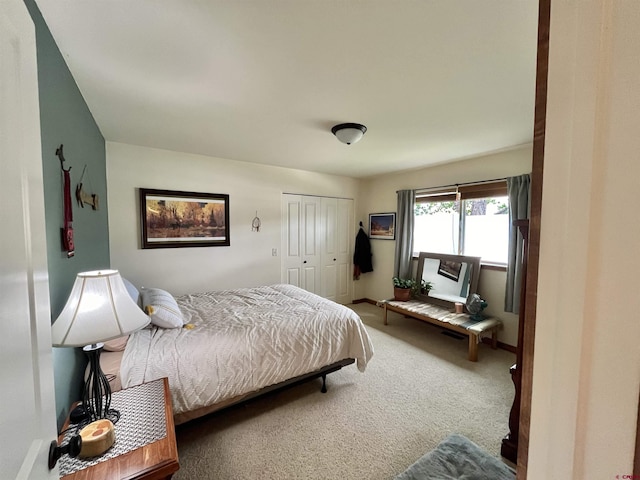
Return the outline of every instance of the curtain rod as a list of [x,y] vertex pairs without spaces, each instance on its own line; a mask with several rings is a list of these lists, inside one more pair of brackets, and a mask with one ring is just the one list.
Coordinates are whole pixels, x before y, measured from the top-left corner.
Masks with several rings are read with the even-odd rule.
[[[456,187],[470,185],[481,185],[479,184],[494,182],[503,180],[506,181],[507,177],[502,178],[498,178],[492,179],[473,182],[467,182],[455,184],[439,186],[419,188],[420,189],[415,189],[416,193],[418,192],[422,192],[430,190],[446,188],[451,187]],[[398,191],[395,192],[398,193]]]

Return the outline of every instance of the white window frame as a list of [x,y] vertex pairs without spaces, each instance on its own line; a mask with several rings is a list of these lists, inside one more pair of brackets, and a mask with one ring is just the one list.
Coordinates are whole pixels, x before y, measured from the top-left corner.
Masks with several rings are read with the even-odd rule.
[[[487,198],[503,197],[508,196],[506,180],[498,180],[494,181],[486,182],[418,191],[415,200],[416,204],[421,203],[431,203],[447,201],[454,201],[458,203],[458,209],[459,215],[458,226],[457,251],[453,254],[460,255],[465,255],[464,251],[465,233],[464,229],[466,216],[464,213],[466,211],[464,201],[469,200]],[[500,268],[506,268],[507,263],[495,262],[481,260],[482,266],[494,266]],[[418,256],[420,252],[414,252],[414,257]]]

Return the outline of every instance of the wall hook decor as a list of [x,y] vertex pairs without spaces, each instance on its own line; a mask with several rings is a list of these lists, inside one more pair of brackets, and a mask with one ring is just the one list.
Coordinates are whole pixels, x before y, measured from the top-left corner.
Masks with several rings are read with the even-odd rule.
[[71,167],[65,170],[63,165],[65,161],[63,153],[63,145],[61,144],[56,150],[56,154],[59,158],[63,176],[63,225],[61,229],[63,250],[67,253],[67,258],[73,257],[75,252],[72,223],[73,219],[72,205],[71,200],[71,182],[70,173]]
[[71,168],[70,166],[67,170],[64,169],[64,165],[65,159],[63,153],[63,144],[61,144],[56,150],[56,155],[58,156],[60,163],[61,168],[63,172],[68,172],[72,169]]
[[256,215],[253,220],[252,223],[252,231],[254,231],[259,232],[261,224],[260,217],[259,219],[258,215],[256,210]]

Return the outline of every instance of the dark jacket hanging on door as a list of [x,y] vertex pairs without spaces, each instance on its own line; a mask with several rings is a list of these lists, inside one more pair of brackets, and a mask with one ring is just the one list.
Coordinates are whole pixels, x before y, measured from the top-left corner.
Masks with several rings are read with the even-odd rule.
[[358,279],[361,273],[373,272],[372,261],[372,256],[370,242],[367,234],[361,226],[356,238],[353,261],[354,265],[354,279]]

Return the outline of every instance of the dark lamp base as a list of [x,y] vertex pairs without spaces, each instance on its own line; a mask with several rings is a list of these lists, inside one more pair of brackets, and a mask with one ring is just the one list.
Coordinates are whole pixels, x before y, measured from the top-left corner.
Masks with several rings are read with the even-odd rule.
[[79,405],[70,412],[69,417],[71,424],[78,424],[85,421],[89,417],[86,411],[82,405]]
[[120,415],[118,411],[110,408],[111,400],[111,390],[109,382],[107,378],[101,369],[99,360],[103,345],[102,343],[97,343],[82,347],[89,359],[89,374],[84,387],[82,403],[82,407],[86,414],[85,421],[89,423],[101,419],[109,419],[115,424],[118,420]]

